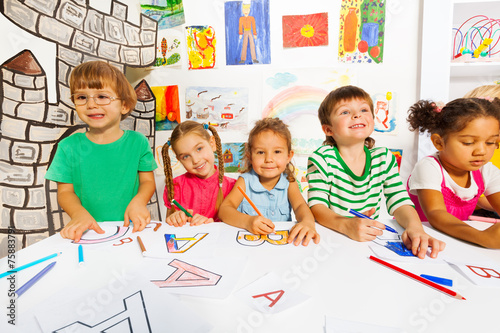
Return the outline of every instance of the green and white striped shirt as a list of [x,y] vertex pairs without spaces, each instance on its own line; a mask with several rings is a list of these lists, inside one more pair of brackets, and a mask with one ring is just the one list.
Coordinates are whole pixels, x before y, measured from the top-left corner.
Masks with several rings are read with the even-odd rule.
[[337,147],[321,146],[308,158],[308,166],[307,177],[309,185],[308,194],[308,203],[310,207],[319,204],[325,205],[339,215],[353,217],[347,210],[350,208],[362,212],[368,211],[372,208],[376,208],[376,213],[371,217],[375,219],[379,217],[382,195],[384,194],[388,212],[392,215],[396,209],[404,205],[413,205],[399,175],[397,163],[395,157],[387,148],[381,147],[370,149],[365,147],[366,159],[365,169],[362,176],[355,175],[345,163],[339,153]]

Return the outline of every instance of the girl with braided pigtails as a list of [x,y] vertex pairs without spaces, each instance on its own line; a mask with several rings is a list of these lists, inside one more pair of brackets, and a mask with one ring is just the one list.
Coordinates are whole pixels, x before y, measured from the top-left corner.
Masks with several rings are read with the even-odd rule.
[[[194,121],[184,121],[173,130],[170,140],[165,143],[162,149],[162,154],[166,179],[166,184],[164,192],[164,200],[167,210],[166,223],[173,226],[184,226],[187,221],[191,225],[197,225],[219,221],[217,215],[219,207],[225,197],[232,189],[237,180],[224,176],[224,165],[220,138],[215,128],[206,124],[201,124]],[[188,172],[173,179],[169,150],[170,146],[177,158]],[[171,203],[173,198],[194,217],[189,217],[183,211],[177,210]],[[218,157],[218,167],[214,165],[215,160],[214,151]],[[206,130],[210,130],[211,136]]]

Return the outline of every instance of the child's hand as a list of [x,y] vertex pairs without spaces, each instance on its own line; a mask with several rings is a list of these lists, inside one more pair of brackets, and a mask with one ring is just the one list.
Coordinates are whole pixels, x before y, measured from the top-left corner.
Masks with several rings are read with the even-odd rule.
[[191,220],[190,223],[191,226],[195,226],[203,224],[206,224],[214,222],[213,218],[208,218],[204,216],[199,214],[195,214]]
[[252,216],[252,217],[248,225],[247,230],[254,234],[268,234],[274,232],[275,227],[271,220],[268,219],[262,216]]
[[85,231],[89,229],[101,234],[105,231],[100,227],[92,216],[86,211],[81,213],[74,215],[69,223],[61,230],[60,234],[63,238],[70,239],[74,240],[74,242],[80,241],[82,235]]
[[151,222],[151,217],[149,212],[146,206],[142,204],[133,199],[132,199],[126,209],[124,217],[124,226],[127,227],[130,225],[131,220],[133,224],[133,228],[132,232],[141,231]]
[[444,250],[446,244],[442,241],[436,239],[428,235],[423,229],[419,228],[412,229],[414,228],[409,227],[403,232],[402,236],[402,240],[405,246],[409,249],[411,249],[412,253],[421,259],[424,259],[428,248],[429,247],[433,248],[432,249],[430,257],[435,259],[440,251]]
[[484,235],[484,238],[480,245],[484,246],[484,247],[496,249],[500,249],[500,223],[497,223],[480,232]]
[[[171,226],[177,227],[181,227],[185,225],[187,221],[188,223],[192,219],[186,215],[183,211],[175,211],[175,212],[169,215],[166,219],[166,223]],[[193,214],[193,210],[187,209],[187,210],[191,215]]]
[[314,225],[315,222],[312,222],[312,224],[301,222],[294,225],[289,234],[288,243],[292,243],[293,242],[296,247],[302,243],[306,247],[309,243],[312,238],[314,243],[318,244],[320,240],[320,236],[316,231]]
[[382,235],[385,228],[385,225],[375,220],[368,219],[364,218],[359,218],[345,218],[348,219],[344,224],[344,228],[342,232],[343,233],[352,239],[363,242],[366,241],[372,241],[378,236]]

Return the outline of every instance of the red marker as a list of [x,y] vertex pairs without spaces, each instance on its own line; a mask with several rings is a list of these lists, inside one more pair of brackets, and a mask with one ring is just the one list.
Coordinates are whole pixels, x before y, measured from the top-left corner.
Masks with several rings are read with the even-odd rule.
[[421,277],[403,269],[389,263],[379,258],[372,256],[368,257],[374,261],[385,266],[394,270],[400,273],[416,280],[427,285],[436,289],[452,297],[465,300],[466,299],[456,292],[442,286],[427,279]]

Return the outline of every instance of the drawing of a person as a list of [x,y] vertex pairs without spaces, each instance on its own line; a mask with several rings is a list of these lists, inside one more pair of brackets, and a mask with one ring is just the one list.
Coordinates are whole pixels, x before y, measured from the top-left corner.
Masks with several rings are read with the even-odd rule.
[[242,13],[244,16],[239,17],[239,36],[240,40],[243,39],[243,42],[241,54],[241,59],[238,63],[243,63],[246,61],[248,42],[250,42],[250,50],[253,63],[260,63],[256,58],[255,45],[254,39],[256,39],[257,35],[255,19],[253,16],[249,16],[251,4],[250,2],[242,2]]

